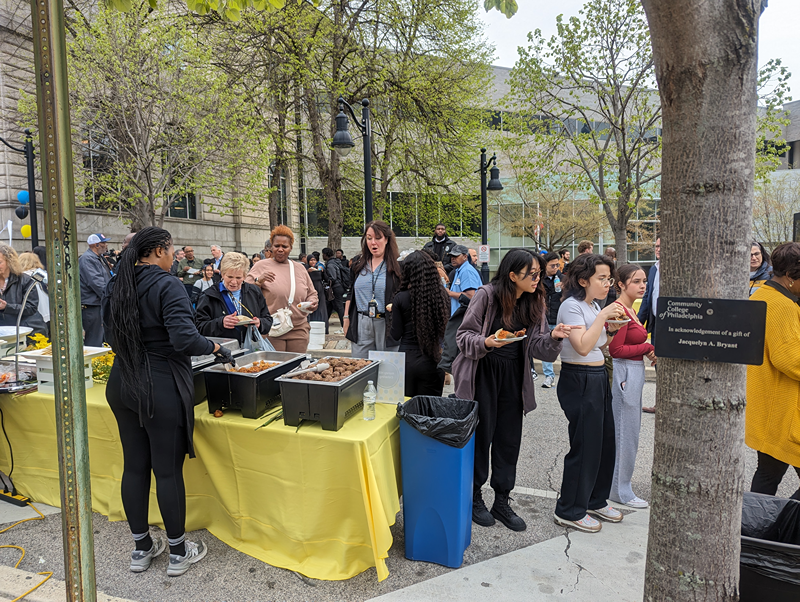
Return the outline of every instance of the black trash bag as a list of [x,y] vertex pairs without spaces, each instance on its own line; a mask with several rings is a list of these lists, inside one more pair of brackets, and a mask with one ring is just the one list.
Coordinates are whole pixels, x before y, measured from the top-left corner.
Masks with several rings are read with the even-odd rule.
[[785,499],[757,493],[745,492],[743,498],[740,561],[742,565],[757,573],[776,580],[800,586],[800,501]]
[[398,404],[397,415],[408,424],[424,435],[452,447],[463,448],[469,441],[476,429],[478,422],[478,405],[476,401],[430,396],[415,396],[403,404]]

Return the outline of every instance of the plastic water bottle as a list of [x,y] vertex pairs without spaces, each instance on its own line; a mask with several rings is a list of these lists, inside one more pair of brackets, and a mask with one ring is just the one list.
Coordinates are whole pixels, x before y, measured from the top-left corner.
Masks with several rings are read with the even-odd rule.
[[555,275],[554,282],[554,287],[556,292],[561,292],[561,287],[562,289],[560,277],[556,276]]
[[369,380],[363,394],[363,419],[369,421],[374,420],[376,415],[376,410],[375,408],[377,392],[372,380]]

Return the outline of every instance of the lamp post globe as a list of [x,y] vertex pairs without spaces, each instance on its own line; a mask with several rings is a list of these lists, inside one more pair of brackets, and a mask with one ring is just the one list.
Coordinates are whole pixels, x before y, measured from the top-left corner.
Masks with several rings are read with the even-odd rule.
[[347,116],[342,109],[336,117],[336,131],[333,138],[332,146],[340,157],[344,157],[348,155],[355,145],[349,133],[349,121]]
[[497,196],[499,192],[503,190],[503,186],[499,178],[499,169],[495,164],[490,170],[490,179],[487,185],[487,192],[493,195],[493,196]]

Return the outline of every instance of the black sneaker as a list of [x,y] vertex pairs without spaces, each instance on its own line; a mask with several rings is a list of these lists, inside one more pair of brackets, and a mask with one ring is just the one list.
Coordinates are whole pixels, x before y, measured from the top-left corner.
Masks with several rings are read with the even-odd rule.
[[[511,508],[508,502],[511,498],[506,494],[496,492],[493,506],[490,514],[505,525],[505,526],[514,531],[524,531],[526,528],[526,524],[523,519],[518,516]],[[473,518],[475,513],[473,508]]]
[[483,500],[482,495],[480,490],[475,490],[473,498],[472,521],[481,526],[488,527],[495,524],[495,519],[487,508]]

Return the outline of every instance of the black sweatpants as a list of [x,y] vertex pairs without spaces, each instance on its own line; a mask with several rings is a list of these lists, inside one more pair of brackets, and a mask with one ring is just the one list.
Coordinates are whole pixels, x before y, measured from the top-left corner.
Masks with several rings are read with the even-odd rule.
[[476,429],[473,490],[478,491],[488,478],[491,457],[491,486],[495,491],[507,494],[514,488],[517,462],[521,443],[523,414],[522,389],[523,362],[522,358],[506,359],[495,357],[491,352],[479,360],[475,378],[475,399],[478,403],[479,423]]
[[[751,492],[760,493],[774,496],[782,480],[790,465],[767,454],[759,451],[757,454],[758,459],[757,468],[752,481],[751,488]],[[800,500],[800,488],[790,497],[796,500]],[[800,476],[800,467],[793,467],[799,478]]]
[[418,395],[441,396],[443,391],[445,372],[437,367],[437,362],[426,355],[417,347],[406,347],[401,344],[400,351],[405,353],[405,381],[404,392],[407,397],[412,397]]
[[563,479],[555,513],[564,520],[581,520],[586,514],[587,509],[599,509],[606,506],[612,483],[615,463],[615,428],[612,407],[612,397],[605,367],[579,365],[562,362],[561,372],[557,387],[559,402],[569,422],[570,449],[564,460]]
[[[144,426],[140,426],[139,406],[129,393],[122,390],[122,379],[117,367],[112,368],[106,391],[107,400],[117,420],[123,451],[124,465],[121,492],[123,504],[132,534],[146,533],[149,527],[148,512],[151,478],[151,469],[155,477],[158,503],[167,535],[171,539],[179,539],[185,533],[186,500],[183,473],[183,463],[188,450],[180,392],[166,362],[161,363],[153,362],[151,371],[153,382],[154,407],[153,418],[148,418],[143,401],[142,410],[142,421]],[[141,378],[146,379],[144,371]]]

